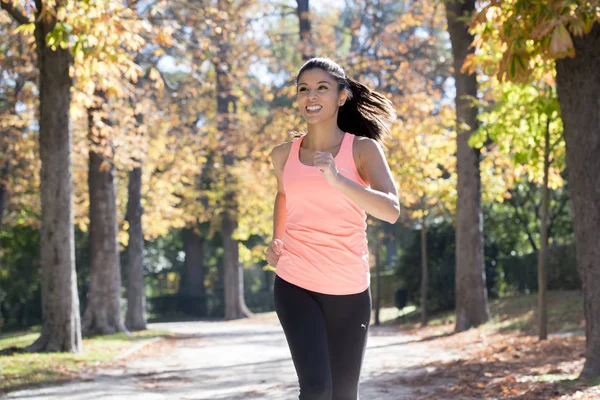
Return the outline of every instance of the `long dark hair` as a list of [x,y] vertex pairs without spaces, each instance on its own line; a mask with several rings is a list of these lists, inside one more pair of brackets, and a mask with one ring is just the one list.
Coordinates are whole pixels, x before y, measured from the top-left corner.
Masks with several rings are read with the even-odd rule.
[[381,94],[370,89],[353,78],[347,77],[341,66],[328,58],[313,58],[306,62],[301,68],[297,76],[296,83],[304,71],[315,69],[320,69],[328,73],[337,81],[339,90],[346,90],[348,94],[344,105],[339,108],[337,124],[340,129],[358,136],[362,136],[381,141],[390,135],[389,126],[396,118],[395,109],[391,101]]

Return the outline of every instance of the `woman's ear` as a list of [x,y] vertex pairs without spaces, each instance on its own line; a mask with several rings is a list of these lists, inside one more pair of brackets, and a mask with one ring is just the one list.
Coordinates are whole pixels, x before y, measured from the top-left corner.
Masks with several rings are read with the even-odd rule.
[[340,107],[344,105],[347,99],[347,97],[348,93],[344,90],[340,93],[338,104]]

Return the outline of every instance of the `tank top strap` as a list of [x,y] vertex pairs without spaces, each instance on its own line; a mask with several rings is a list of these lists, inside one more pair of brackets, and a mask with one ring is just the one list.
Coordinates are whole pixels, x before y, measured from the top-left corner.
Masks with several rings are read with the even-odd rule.
[[298,138],[297,138],[292,141],[286,165],[289,164],[295,166],[300,163],[299,155],[300,147],[301,141],[302,143],[303,136]]
[[340,147],[338,158],[347,161],[353,161],[353,143],[355,135],[347,132],[344,136],[342,143]]

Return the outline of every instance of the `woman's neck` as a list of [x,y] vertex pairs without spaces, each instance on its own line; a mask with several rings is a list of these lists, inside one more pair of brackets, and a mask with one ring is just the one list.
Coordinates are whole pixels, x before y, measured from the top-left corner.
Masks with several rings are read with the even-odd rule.
[[344,133],[337,125],[337,120],[332,124],[308,125],[308,131],[302,142],[302,147],[315,151],[321,151],[328,150],[339,145],[344,137]]

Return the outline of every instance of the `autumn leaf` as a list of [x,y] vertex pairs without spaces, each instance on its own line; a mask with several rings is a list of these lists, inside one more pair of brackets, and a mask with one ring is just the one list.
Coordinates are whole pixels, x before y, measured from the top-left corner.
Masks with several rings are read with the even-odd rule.
[[570,34],[566,28],[564,24],[559,24],[554,30],[551,36],[550,51],[552,56],[557,58],[561,58],[567,56],[574,58],[574,51],[573,42]]

